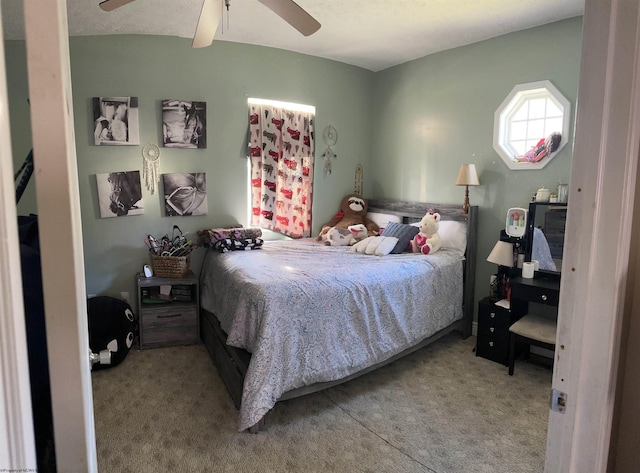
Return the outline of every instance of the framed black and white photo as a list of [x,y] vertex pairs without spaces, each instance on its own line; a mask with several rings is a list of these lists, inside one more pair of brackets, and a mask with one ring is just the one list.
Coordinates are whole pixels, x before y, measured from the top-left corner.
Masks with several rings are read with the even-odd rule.
[[144,210],[141,189],[140,171],[129,171],[105,173],[96,174],[98,197],[101,218],[107,218],[124,216],[129,215],[139,215],[144,214]]
[[94,122],[93,126],[94,138],[94,143],[96,146],[105,145],[139,145],[138,101],[138,97],[93,97],[93,108]]
[[166,216],[184,216],[207,215],[208,211],[208,207],[206,191],[206,173],[169,173],[162,175],[164,190]]
[[162,107],[163,133],[163,147],[186,148],[198,148],[202,149],[206,148],[206,102],[174,100],[162,100]]

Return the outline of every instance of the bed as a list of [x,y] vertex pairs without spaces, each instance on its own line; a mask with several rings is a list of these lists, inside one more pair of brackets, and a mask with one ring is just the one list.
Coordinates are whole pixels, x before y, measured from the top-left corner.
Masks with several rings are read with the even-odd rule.
[[264,427],[265,415],[280,401],[317,391],[349,380],[380,367],[427,345],[453,330],[459,331],[464,339],[471,334],[477,221],[477,207],[472,207],[466,216],[461,215],[461,207],[423,203],[378,201],[369,201],[369,212],[394,216],[404,224],[416,222],[431,208],[437,208],[443,221],[461,222],[466,233],[464,249],[444,247],[431,256],[407,253],[376,256],[361,254],[346,246],[325,246],[312,239],[265,242],[260,250],[220,253],[208,249],[203,262],[200,278],[201,302],[201,337],[239,412],[238,430],[256,432]]

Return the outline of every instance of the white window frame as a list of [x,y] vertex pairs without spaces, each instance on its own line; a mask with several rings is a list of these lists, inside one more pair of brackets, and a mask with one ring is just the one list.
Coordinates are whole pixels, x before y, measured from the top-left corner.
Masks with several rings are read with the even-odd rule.
[[[524,170],[541,169],[549,163],[553,158],[568,142],[570,126],[570,116],[571,104],[549,80],[516,85],[494,113],[494,130],[493,147],[508,167],[513,170]],[[511,144],[510,134],[512,119],[524,104],[531,100],[540,98],[549,99],[562,113],[562,138],[560,144],[555,152],[537,163],[516,161],[514,157],[520,154]],[[532,120],[527,118],[527,122]]]

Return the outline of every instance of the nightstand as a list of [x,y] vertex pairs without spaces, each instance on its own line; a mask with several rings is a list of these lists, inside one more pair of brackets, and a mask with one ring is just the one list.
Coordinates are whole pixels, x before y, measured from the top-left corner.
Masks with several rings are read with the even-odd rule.
[[507,366],[508,362],[509,338],[509,326],[519,318],[514,315],[511,310],[495,305],[495,301],[488,297],[483,299],[479,303],[478,315],[477,336],[476,355],[502,364]]
[[[199,282],[197,277],[190,271],[186,278],[172,278],[152,277],[148,278],[140,274],[136,276],[138,296],[139,331],[140,349],[164,346],[198,343],[199,339]],[[171,286],[171,291],[167,296],[163,297],[160,289],[164,286]]]

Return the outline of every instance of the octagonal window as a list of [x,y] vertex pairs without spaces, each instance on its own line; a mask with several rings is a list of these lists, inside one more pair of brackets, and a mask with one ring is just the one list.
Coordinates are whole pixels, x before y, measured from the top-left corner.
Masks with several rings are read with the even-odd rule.
[[510,169],[542,169],[564,146],[568,141],[570,118],[570,102],[548,80],[517,85],[506,98],[495,113],[493,147]]

